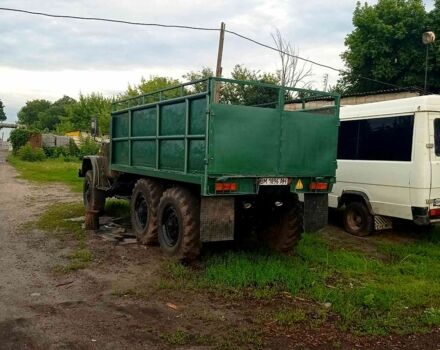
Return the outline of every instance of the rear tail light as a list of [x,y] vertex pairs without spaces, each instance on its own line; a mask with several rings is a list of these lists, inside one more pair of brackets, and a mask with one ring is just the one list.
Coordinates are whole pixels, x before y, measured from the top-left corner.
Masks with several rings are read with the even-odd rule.
[[311,182],[309,186],[309,189],[312,190],[327,190],[328,188],[328,184],[325,182]]
[[218,192],[236,192],[237,190],[237,183],[229,183],[223,182],[221,183],[216,183],[215,186],[215,191]]
[[435,217],[440,216],[440,208],[436,208],[438,209],[430,209],[429,212],[429,216],[431,217]]

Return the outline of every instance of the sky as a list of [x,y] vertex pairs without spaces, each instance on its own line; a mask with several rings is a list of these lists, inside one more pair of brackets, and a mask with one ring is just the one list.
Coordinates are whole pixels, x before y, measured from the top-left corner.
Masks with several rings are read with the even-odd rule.
[[[125,90],[129,84],[137,84],[141,78],[155,75],[168,76],[181,79],[183,74],[209,66],[215,71],[219,32],[211,32],[165,28],[132,26],[108,23],[58,19],[0,11],[0,98],[6,107],[5,111],[9,121],[15,121],[18,110],[29,100],[38,98],[54,101],[66,94],[76,99],[80,93],[100,92],[106,96],[112,96]],[[296,47],[300,56],[341,69],[345,67],[339,55],[344,51],[344,37],[353,30],[352,16],[357,0],[340,0],[336,1],[320,0],[225,0],[221,1],[189,0],[93,0],[0,0],[0,6],[48,13],[92,17],[102,17],[131,21],[219,28],[221,21],[226,22],[226,28],[273,46],[271,34],[279,29],[283,37]],[[264,71],[275,71],[279,66],[279,57],[277,53],[226,33],[223,57],[223,75],[228,77],[235,64],[243,64],[249,68]],[[312,81],[315,88],[323,88],[324,75],[328,74],[329,83],[334,84],[338,77],[337,72],[312,65]],[[433,0],[426,0],[427,9],[431,9]],[[375,4],[375,0],[368,0],[368,4]]]

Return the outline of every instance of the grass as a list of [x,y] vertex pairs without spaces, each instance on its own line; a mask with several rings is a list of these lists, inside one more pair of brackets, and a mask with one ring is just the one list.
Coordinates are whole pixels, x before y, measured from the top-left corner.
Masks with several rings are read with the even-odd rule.
[[[357,333],[382,335],[392,333],[406,334],[415,332],[428,331],[430,327],[440,325],[440,236],[438,231],[429,236],[412,243],[400,244],[393,242],[380,244],[377,248],[385,258],[381,259],[366,256],[361,253],[338,248],[331,248],[319,234],[306,234],[297,248],[297,254],[292,256],[284,256],[269,254],[265,252],[230,252],[205,258],[201,271],[195,271],[180,265],[171,266],[168,271],[179,287],[209,289],[224,295],[251,296],[255,298],[271,298],[277,294],[288,293],[293,296],[299,296],[315,302],[318,312],[332,313],[338,316],[340,328]],[[300,322],[303,316],[300,310],[276,311],[273,319],[284,325]]]
[[29,227],[35,227],[48,233],[54,235],[62,241],[66,239],[69,235],[74,237],[76,241],[76,247],[71,253],[66,256],[68,260],[67,265],[55,266],[55,272],[60,273],[67,273],[86,268],[92,260],[93,258],[92,254],[88,248],[87,249],[85,232],[81,226],[82,222],[67,220],[69,219],[79,217],[84,215],[84,206],[80,203],[58,203],[49,207],[38,220],[27,225]]
[[51,183],[56,182],[63,183],[69,186],[70,189],[75,192],[81,192],[83,180],[78,177],[78,170],[80,167],[80,162],[66,162],[62,159],[47,159],[43,161],[35,162],[31,162],[23,161],[16,157],[11,155],[8,158],[9,163],[14,166],[19,173],[21,178],[40,183]]

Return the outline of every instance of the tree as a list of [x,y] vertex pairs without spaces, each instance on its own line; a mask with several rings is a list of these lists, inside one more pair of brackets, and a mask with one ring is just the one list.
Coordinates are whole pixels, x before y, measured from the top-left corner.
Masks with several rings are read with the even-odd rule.
[[274,42],[279,52],[281,67],[277,72],[277,74],[280,85],[290,87],[294,87],[307,89],[311,87],[312,82],[310,79],[312,75],[312,69],[311,64],[303,63],[297,58],[299,55],[299,50],[296,48],[289,42],[282,37],[281,33],[277,28],[276,32],[271,35]]
[[4,110],[4,105],[2,101],[0,99],[0,122],[6,121],[7,118],[5,113]]
[[[209,78],[214,76],[213,70],[211,68],[207,67],[203,67],[201,71],[191,71],[182,76],[186,81],[190,82],[203,79]],[[207,84],[205,83],[196,83],[198,84],[194,84],[192,88],[192,92],[197,93],[201,93],[207,91]]]
[[67,117],[63,119],[61,125],[58,126],[59,130],[65,130],[67,125],[72,127],[77,130],[89,131],[90,129],[91,121],[93,117],[97,117],[99,124],[101,134],[107,134],[109,129],[111,108],[111,99],[104,97],[99,93],[92,93],[88,95],[80,94],[79,100],[75,103],[71,104],[67,109]]
[[39,114],[47,111],[51,107],[51,102],[41,99],[37,99],[35,100],[27,101],[25,106],[21,108],[17,115],[18,117],[19,123],[31,128],[39,128]]
[[429,50],[428,73],[428,89],[440,94],[440,82],[438,78],[440,75],[440,47],[439,43],[440,39],[440,0],[436,0],[434,5],[434,9],[429,13],[428,18],[428,30],[433,31],[437,37],[435,45],[430,45]]
[[[220,101],[223,103],[248,105],[249,106],[265,106],[272,107],[278,102],[278,89],[269,88],[252,85],[246,85],[226,83],[221,86],[221,96]],[[231,73],[233,79],[273,84],[279,84],[279,79],[276,74],[268,73],[262,73],[259,71],[252,70],[242,65],[236,65]]]
[[36,124],[36,126],[39,130],[52,131],[56,130],[57,126],[61,121],[62,119],[67,117],[68,111],[69,108],[77,102],[74,99],[66,95],[61,98],[53,103],[51,105],[47,110],[38,113],[38,121]]
[[[400,86],[412,86],[423,87],[424,75],[425,48],[421,40],[422,33],[427,30],[429,17],[424,7],[422,0],[380,0],[374,5],[362,4],[358,2],[354,11],[353,19],[354,31],[346,36],[345,43],[347,49],[341,56],[349,70],[341,76],[337,88],[345,92],[362,92],[388,88],[390,87],[361,77],[371,78]],[[436,6],[438,10],[440,2],[436,0]],[[440,87],[440,82],[437,82],[436,90]]]
[[[142,94],[147,94],[159,90],[175,86],[181,84],[180,80],[169,77],[154,76],[150,76],[148,80],[142,77],[140,83],[134,86],[128,85],[126,92],[118,96],[121,99],[138,96]],[[162,98],[171,98],[180,96],[180,92],[179,89],[174,89],[169,91],[162,93]],[[147,97],[146,102],[152,102],[159,99],[159,94],[148,99]]]

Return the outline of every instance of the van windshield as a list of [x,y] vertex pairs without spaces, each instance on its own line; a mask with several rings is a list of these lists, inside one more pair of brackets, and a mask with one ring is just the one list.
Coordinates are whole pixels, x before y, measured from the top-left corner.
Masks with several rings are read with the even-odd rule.
[[434,132],[435,148],[435,152],[436,156],[440,156],[440,118],[436,118],[434,121]]

